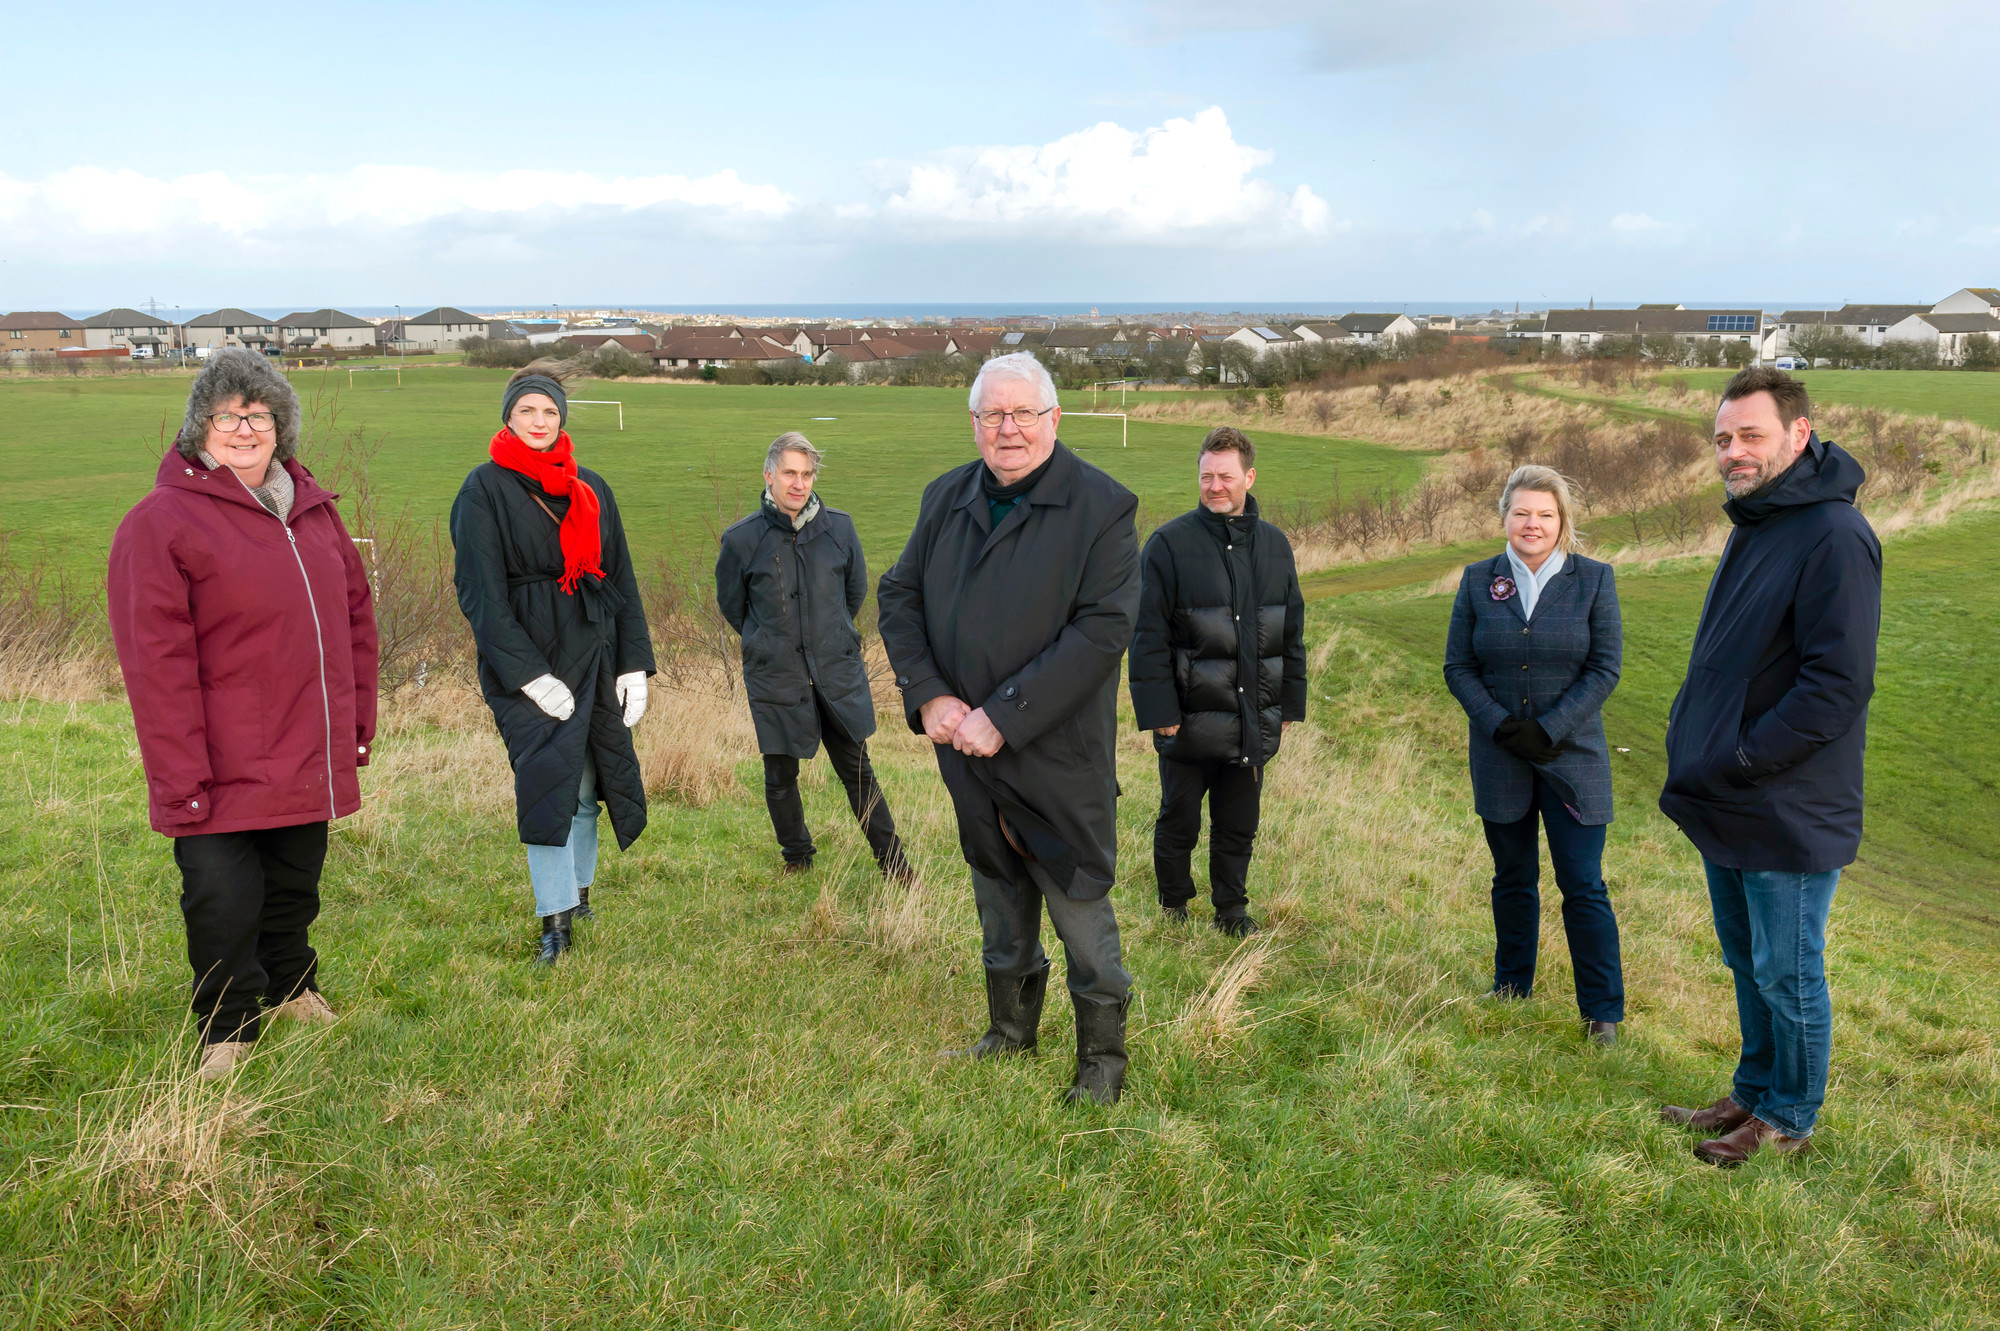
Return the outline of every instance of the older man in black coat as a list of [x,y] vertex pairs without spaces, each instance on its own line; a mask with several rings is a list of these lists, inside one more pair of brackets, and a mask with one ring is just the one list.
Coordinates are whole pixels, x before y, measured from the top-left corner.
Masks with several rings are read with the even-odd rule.
[[1703,856],[1718,937],[1735,982],[1742,1049],[1731,1092],[1700,1110],[1667,1105],[1662,1116],[1711,1133],[1694,1148],[1702,1159],[1731,1168],[1765,1146],[1786,1154],[1805,1149],[1824,1099],[1831,1051],[1831,1004],[1824,963],[1825,931],[1840,871],[1856,857],[1862,830],[1866,713],[1873,690],[1881,600],[1881,549],[1871,527],[1853,503],[1865,473],[1853,456],[1812,432],[1805,386],[1782,372],[1759,367],[1740,372],[1726,387],[1716,421],[1716,457],[1734,530],[1711,583],[1667,734],[1668,776],[1659,802]]
[[866,597],[866,560],[850,515],[823,505],[814,490],[822,454],[799,432],[788,432],[775,439],[767,454],[761,507],[723,533],[716,569],[718,607],[741,638],[744,680],[764,764],[767,805],[788,873],[809,870],[816,853],[798,788],[799,763],[814,756],[823,741],[883,875],[905,877],[910,874],[889,809],[867,758],[866,739],[876,730],[875,712],[855,618]]
[[1131,637],[1139,593],[1134,495],[1057,442],[1060,412],[1049,374],[1028,354],[987,361],[971,391],[971,413],[981,458],[944,474],[925,489],[917,524],[899,561],[879,583],[880,628],[912,728],[931,737],[956,814],[982,925],[990,1025],[968,1054],[977,1057],[1034,1049],[1049,965],[1039,940],[1044,906],[1064,946],[1077,1027],[1077,1069],[1066,1098],[1115,1102],[1127,1067],[1124,1034],[1129,988],[1111,902],[1116,852],[1115,732],[1119,662]]
[[1255,445],[1234,427],[1220,427],[1205,436],[1198,454],[1199,507],[1162,525],[1148,540],[1143,555],[1141,609],[1128,664],[1137,727],[1153,732],[1161,779],[1161,801],[1154,830],[1154,866],[1160,904],[1169,917],[1184,920],[1196,889],[1191,868],[1205,795],[1210,809],[1209,878],[1215,928],[1240,938],[1259,928],[1248,912],[1247,876],[1259,822],[1263,768],[1278,752],[1284,726],[1305,719],[1308,686],[1303,600],[1290,543],[1282,531],[1260,519],[1253,494]]

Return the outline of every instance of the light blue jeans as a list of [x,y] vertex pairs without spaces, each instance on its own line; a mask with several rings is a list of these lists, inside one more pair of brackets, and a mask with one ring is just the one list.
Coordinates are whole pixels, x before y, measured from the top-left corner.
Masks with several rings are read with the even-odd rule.
[[598,806],[594,765],[586,755],[579,786],[578,803],[567,842],[562,846],[525,845],[537,916],[545,916],[576,908],[579,902],[579,890],[593,884],[598,852]]
[[1729,869],[1704,860],[1716,929],[1726,965],[1733,971],[1742,1045],[1731,1096],[1740,1107],[1790,1138],[1810,1136],[1824,1099],[1831,1053],[1831,1002],[1824,964],[1825,931],[1840,872],[1794,873]]

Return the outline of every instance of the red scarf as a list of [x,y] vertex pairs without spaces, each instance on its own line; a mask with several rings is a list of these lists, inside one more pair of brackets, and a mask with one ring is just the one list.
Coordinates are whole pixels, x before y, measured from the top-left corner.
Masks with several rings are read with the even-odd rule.
[[566,594],[574,594],[580,576],[587,573],[602,580],[601,556],[600,503],[591,486],[579,477],[570,437],[563,431],[550,449],[540,452],[528,446],[509,428],[503,427],[491,440],[488,452],[495,463],[535,481],[546,495],[570,498],[570,505],[559,525],[559,540],[564,559],[564,571],[558,585]]

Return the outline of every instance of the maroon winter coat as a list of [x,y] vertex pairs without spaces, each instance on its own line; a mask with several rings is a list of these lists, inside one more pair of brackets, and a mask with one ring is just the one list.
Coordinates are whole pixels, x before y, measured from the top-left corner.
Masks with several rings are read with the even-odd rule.
[[367,573],[328,493],[294,460],[285,462],[296,489],[288,524],[279,522],[227,468],[209,469],[170,450],[161,465],[154,490],[128,513],[112,541],[108,582],[111,627],[134,716],[147,783],[151,826],[167,836],[243,831],[329,820],[359,810],[358,766],[366,764],[376,725],[377,634]]

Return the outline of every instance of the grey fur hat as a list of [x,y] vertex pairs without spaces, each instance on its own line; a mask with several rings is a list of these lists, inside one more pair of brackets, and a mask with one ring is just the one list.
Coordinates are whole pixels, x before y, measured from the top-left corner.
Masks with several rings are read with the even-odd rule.
[[245,402],[264,404],[274,414],[277,442],[273,460],[283,461],[296,456],[302,410],[296,393],[281,371],[260,353],[232,348],[212,351],[193,382],[184,419],[174,445],[185,458],[194,459],[207,440],[208,418],[218,403],[241,397]]

